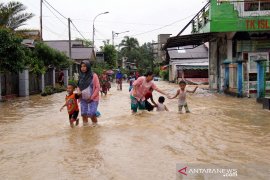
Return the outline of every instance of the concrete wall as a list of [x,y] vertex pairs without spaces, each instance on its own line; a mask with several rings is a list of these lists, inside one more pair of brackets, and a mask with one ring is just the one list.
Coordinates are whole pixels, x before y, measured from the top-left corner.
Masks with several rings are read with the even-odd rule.
[[212,41],[214,42],[209,42],[209,85],[211,90],[217,90],[217,85],[218,81],[217,76],[218,78],[217,65],[217,57],[218,59],[217,54],[218,54],[217,51],[217,41]]
[[227,41],[224,34],[222,34],[218,37],[217,37],[216,41],[210,42],[209,43],[209,81],[210,89],[213,90],[217,90],[222,92],[224,89],[224,67],[223,63],[225,59],[226,60],[228,56],[228,52],[227,49],[228,49],[227,45]]

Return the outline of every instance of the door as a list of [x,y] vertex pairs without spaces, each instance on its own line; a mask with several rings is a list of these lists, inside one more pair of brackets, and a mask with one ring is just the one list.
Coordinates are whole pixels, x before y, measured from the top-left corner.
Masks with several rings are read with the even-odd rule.
[[[269,64],[269,53],[267,52],[261,52],[256,53],[248,53],[248,78],[247,87],[248,93],[247,91],[248,97],[252,96],[256,96],[255,95],[257,91],[257,64],[256,60],[262,59],[266,59],[267,60],[267,64]],[[269,72],[269,67],[266,67],[266,72]]]

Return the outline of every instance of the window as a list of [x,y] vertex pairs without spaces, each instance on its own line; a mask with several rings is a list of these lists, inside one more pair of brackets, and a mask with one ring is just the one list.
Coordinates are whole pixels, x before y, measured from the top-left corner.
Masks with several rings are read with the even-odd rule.
[[261,11],[266,10],[270,10],[270,2],[260,2],[260,9]]
[[270,10],[270,2],[265,1],[267,0],[256,1],[254,2],[253,0],[253,2],[249,0],[245,1],[247,2],[244,2],[244,11],[261,11]]

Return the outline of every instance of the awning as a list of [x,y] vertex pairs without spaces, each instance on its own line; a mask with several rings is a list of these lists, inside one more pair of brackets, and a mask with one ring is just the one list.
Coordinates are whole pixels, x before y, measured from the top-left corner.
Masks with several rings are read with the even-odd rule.
[[198,46],[210,41],[215,38],[217,33],[197,33],[199,34],[194,34],[179,36],[172,37],[168,39],[166,44],[163,47],[164,50],[168,48],[179,47],[191,45]]
[[208,70],[208,66],[189,66],[183,65],[185,66],[177,66],[177,70]]

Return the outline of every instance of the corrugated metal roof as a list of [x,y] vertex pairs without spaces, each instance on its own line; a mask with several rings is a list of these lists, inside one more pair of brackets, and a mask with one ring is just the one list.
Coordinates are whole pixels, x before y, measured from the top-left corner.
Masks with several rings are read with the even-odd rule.
[[199,34],[194,34],[179,36],[172,37],[168,39],[166,44],[164,45],[163,49],[166,49],[174,47],[180,47],[190,45],[200,46],[201,45],[212,40],[216,35],[218,33],[197,33]]
[[185,46],[178,50],[169,50],[168,53],[171,60],[178,59],[191,59],[204,58],[208,58],[208,50],[206,46],[204,45],[202,45],[195,48],[192,47],[194,46]]

